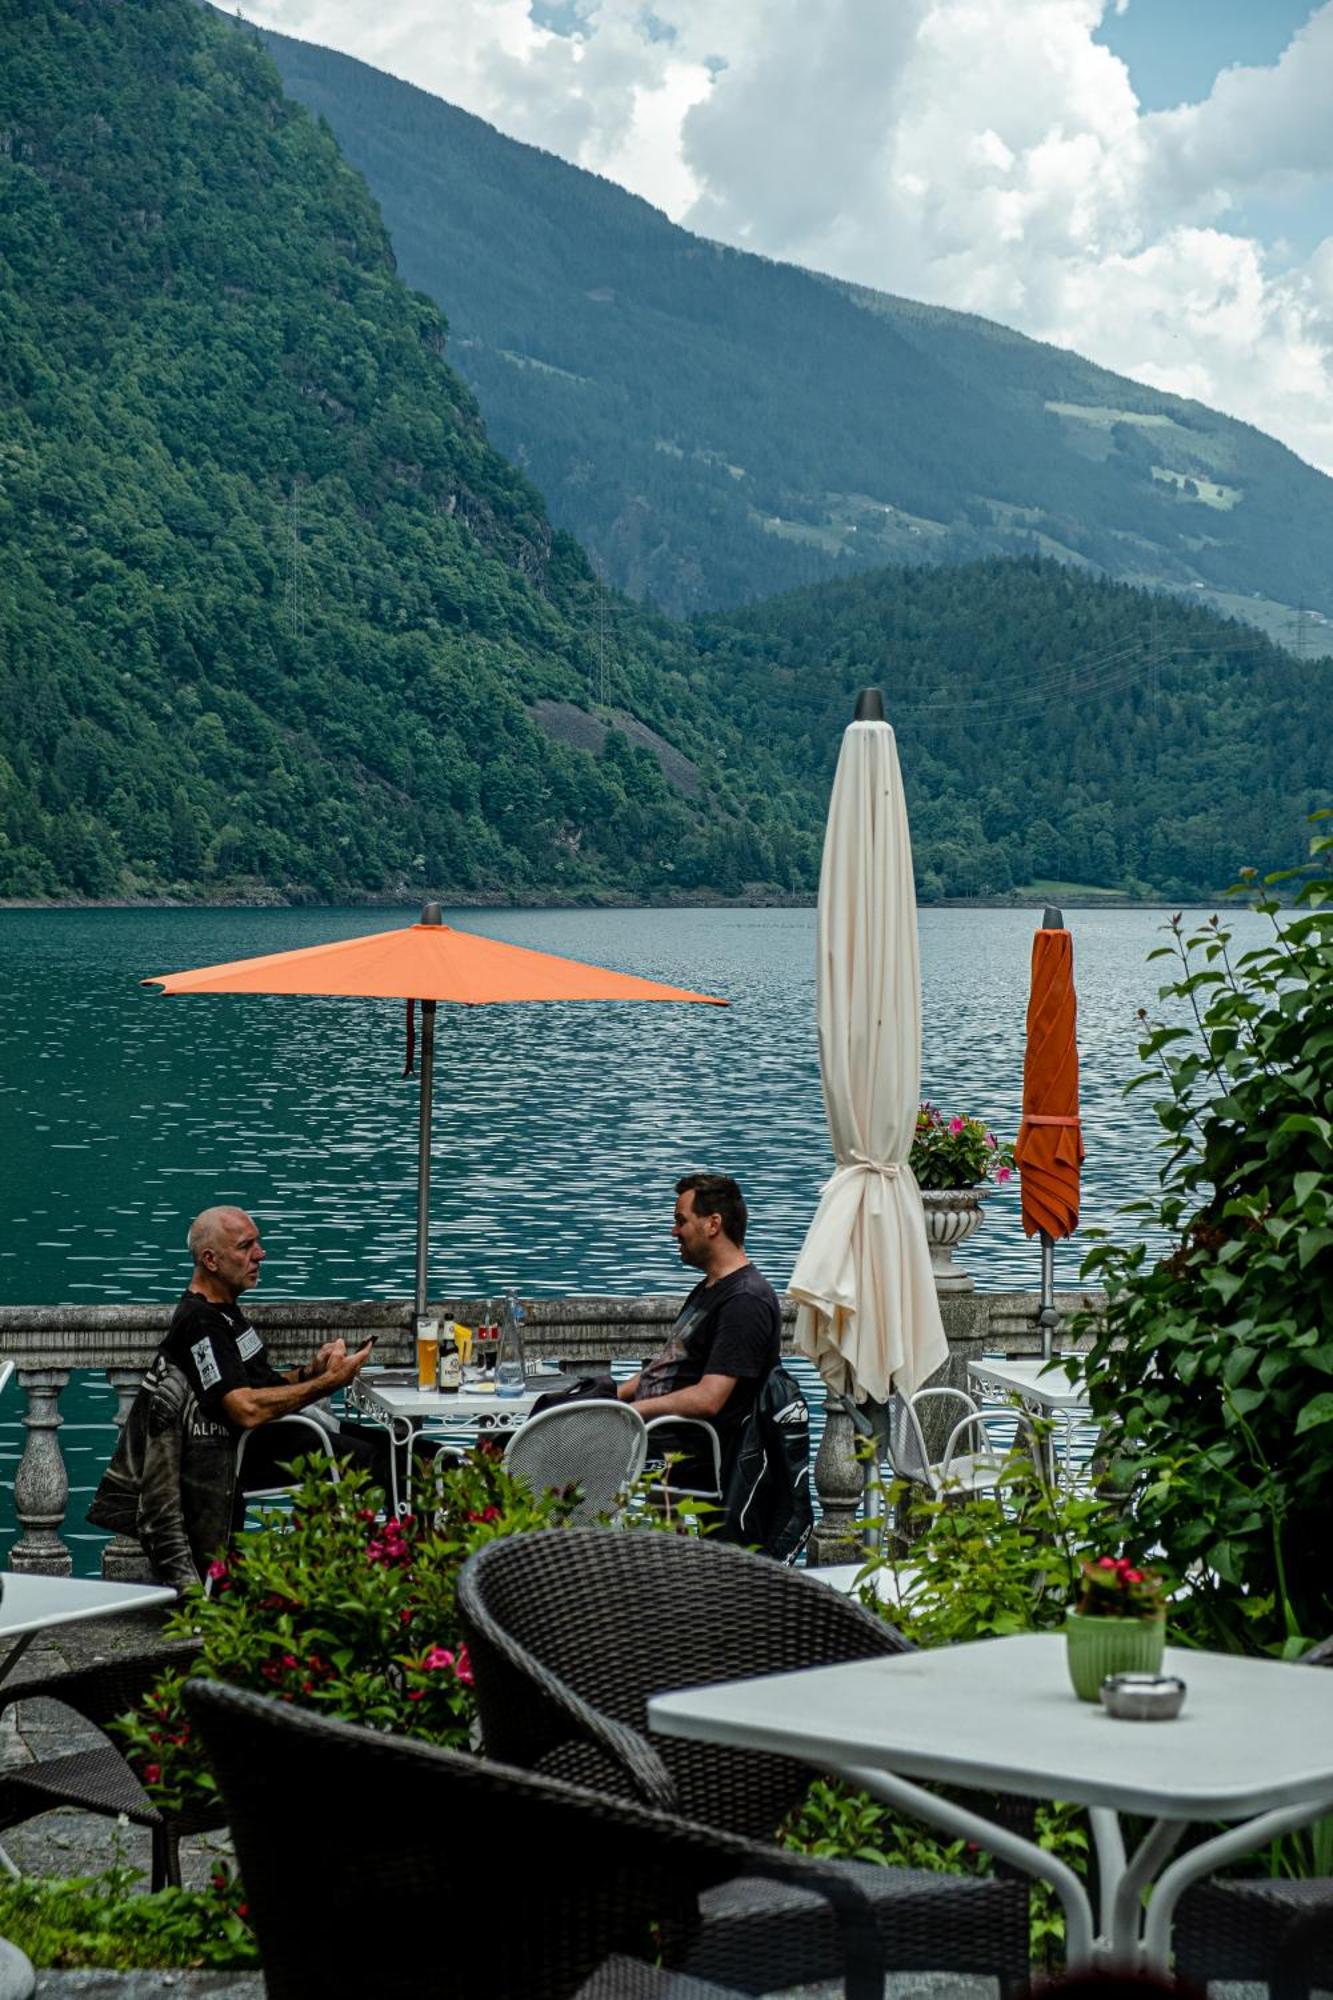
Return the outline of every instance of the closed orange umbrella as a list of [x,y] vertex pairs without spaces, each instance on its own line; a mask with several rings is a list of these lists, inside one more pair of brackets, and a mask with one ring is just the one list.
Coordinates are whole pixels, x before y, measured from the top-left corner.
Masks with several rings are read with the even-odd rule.
[[1015,1161],[1020,1171],[1023,1227],[1029,1236],[1040,1233],[1043,1247],[1041,1324],[1044,1344],[1048,1352],[1055,1321],[1053,1301],[1053,1243],[1072,1234],[1079,1221],[1080,1165],[1084,1156],[1079,1115],[1078,1060],[1072,938],[1058,911],[1047,909],[1043,927],[1034,935],[1024,1068],[1023,1116],[1015,1148]]
[[427,904],[420,922],[405,928],[143,980],[169,994],[246,993],[396,998],[408,1001],[409,1071],[411,1066],[413,1003],[422,1002],[422,1046],[419,1135],[416,1312],[425,1311],[435,1011],[440,1001],[466,1005],[543,1001],[672,1001],[724,1006],[725,1000],[506,943],[443,925],[438,904]]

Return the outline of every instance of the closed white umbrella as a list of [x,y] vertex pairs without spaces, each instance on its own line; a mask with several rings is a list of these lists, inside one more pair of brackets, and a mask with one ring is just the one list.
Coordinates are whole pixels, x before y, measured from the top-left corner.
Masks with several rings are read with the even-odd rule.
[[830,1392],[885,1404],[892,1389],[909,1396],[946,1360],[948,1351],[934,1286],[920,1193],[908,1163],[920,1098],[921,1010],[916,910],[909,830],[895,741],[877,690],[859,696],[855,719],[845,732],[829,807],[818,903],[817,1017],[823,1091],[836,1169],[824,1188],[788,1288],[799,1304],[795,1346],[815,1362]]

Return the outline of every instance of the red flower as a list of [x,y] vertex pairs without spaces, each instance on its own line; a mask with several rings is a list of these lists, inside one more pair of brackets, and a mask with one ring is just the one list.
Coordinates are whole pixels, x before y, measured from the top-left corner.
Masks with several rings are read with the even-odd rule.
[[1107,1555],[1106,1555],[1098,1559],[1098,1567],[1107,1570],[1114,1570],[1118,1567],[1117,1560]]
[[237,1903],[236,1910],[236,1915],[243,1920],[249,1918],[249,1905],[245,1902]]
[[420,1702],[424,1697],[425,1690],[417,1690],[409,1691],[407,1699],[412,1702]]
[[456,1658],[452,1651],[435,1645],[425,1654],[421,1663],[423,1669],[427,1671],[438,1671],[453,1668]]
[[208,1567],[206,1573],[207,1579],[211,1581],[220,1581],[228,1576],[228,1565],[222,1560],[214,1560]]
[[149,1763],[143,1767],[143,1781],[147,1784],[153,1784],[159,1782],[161,1775],[161,1766],[156,1763]]
[[474,1677],[467,1648],[465,1644],[459,1647],[455,1663],[455,1674],[459,1682],[466,1686],[472,1686],[474,1682]]
[[1145,1580],[1143,1571],[1127,1567],[1123,1573],[1123,1581],[1127,1584],[1133,1585],[1141,1583]]

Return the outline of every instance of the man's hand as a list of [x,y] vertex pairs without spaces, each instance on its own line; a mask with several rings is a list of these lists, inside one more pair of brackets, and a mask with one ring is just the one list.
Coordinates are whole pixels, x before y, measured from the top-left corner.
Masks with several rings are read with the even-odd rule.
[[321,1348],[316,1360],[324,1363],[318,1371],[319,1378],[329,1392],[345,1385],[356,1377],[373,1351],[374,1342],[369,1340],[361,1349],[349,1353],[344,1342],[340,1339]]
[[230,1422],[242,1429],[251,1429],[278,1418],[299,1411],[350,1383],[359,1373],[373,1351],[373,1341],[368,1341],[361,1349],[349,1354],[343,1341],[328,1343],[319,1353],[325,1357],[323,1370],[302,1380],[289,1380],[279,1387],[234,1389],[223,1397],[223,1408]]
[[318,1350],[308,1368],[308,1377],[323,1375],[332,1359],[344,1357],[347,1352],[345,1341],[340,1337],[330,1342],[324,1343]]

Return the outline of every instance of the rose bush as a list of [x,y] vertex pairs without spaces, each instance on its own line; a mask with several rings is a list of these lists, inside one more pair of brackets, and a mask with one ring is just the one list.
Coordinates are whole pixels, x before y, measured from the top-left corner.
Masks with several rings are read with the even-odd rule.
[[[222,1680],[370,1727],[417,1737],[430,1743],[467,1748],[474,1711],[470,1669],[455,1623],[455,1588],[459,1569],[472,1552],[494,1537],[564,1523],[574,1503],[558,1495],[536,1496],[505,1472],[498,1450],[482,1446],[457,1467],[440,1464],[419,1474],[420,1511],[397,1519],[378,1519],[365,1475],[349,1471],[333,1485],[322,1458],[301,1466],[288,1513],[276,1513],[259,1529],[238,1538],[229,1556],[212,1564],[207,1589],[189,1598],[168,1626],[175,1637],[197,1634],[202,1642],[189,1674]],[[184,1673],[165,1674],[139,1709],[116,1725],[128,1756],[151,1796],[172,1809],[208,1801],[216,1788],[180,1701]]]

